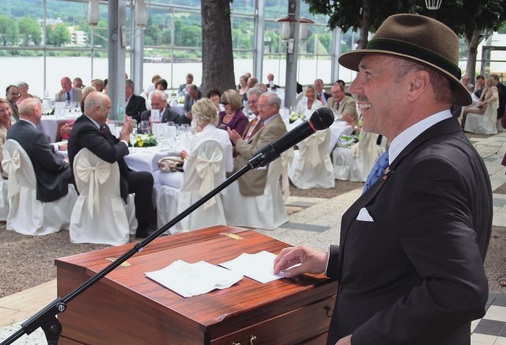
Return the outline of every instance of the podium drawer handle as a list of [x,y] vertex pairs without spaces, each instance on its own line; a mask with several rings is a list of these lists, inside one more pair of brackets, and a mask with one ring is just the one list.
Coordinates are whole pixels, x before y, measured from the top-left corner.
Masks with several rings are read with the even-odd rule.
[[[250,338],[250,345],[254,345],[254,343],[257,339],[258,338],[254,335],[253,334]],[[232,345],[242,345],[242,343],[233,342]]]
[[326,316],[328,317],[332,317],[333,313],[333,307],[329,306],[325,306],[324,308],[326,312]]

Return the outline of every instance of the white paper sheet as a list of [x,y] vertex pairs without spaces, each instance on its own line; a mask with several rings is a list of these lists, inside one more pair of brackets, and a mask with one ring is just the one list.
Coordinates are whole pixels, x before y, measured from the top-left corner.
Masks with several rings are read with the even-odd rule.
[[250,254],[244,253],[235,259],[227,262],[221,263],[220,265],[257,281],[264,284],[284,277],[282,274],[274,275],[273,270],[274,261],[276,257],[276,255],[266,251],[262,251],[255,254]]
[[239,281],[244,277],[239,273],[202,261],[191,264],[181,260],[177,260],[163,269],[156,271],[144,273],[146,276],[180,295],[184,297],[189,297],[207,293],[215,289],[226,289]]

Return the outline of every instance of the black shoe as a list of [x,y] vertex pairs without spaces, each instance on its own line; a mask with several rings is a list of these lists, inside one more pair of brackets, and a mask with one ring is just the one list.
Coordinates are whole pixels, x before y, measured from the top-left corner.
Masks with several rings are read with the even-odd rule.
[[146,227],[140,228],[138,227],[136,231],[136,237],[139,238],[145,238],[156,232],[156,228],[153,228],[148,226]]

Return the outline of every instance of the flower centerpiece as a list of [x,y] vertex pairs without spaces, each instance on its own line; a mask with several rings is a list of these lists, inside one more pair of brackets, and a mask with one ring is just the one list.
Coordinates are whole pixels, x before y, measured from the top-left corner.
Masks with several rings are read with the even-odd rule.
[[137,134],[136,136],[136,140],[134,144],[134,147],[150,147],[155,146],[157,145],[157,141],[156,137],[153,134],[150,133],[146,134]]
[[300,118],[303,122],[304,120],[305,122],[306,118],[305,114],[301,113],[300,114],[296,114],[293,112],[292,112],[289,117],[289,122],[292,123],[296,121],[296,120]]

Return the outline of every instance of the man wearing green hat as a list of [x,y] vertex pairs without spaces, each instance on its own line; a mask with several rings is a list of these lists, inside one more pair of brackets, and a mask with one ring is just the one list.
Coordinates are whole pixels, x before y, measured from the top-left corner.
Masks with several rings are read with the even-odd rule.
[[484,316],[488,293],[488,286],[483,265],[489,242],[492,222],[492,196],[489,176],[482,160],[449,110],[452,104],[465,106],[471,103],[470,94],[460,82],[461,72],[458,67],[459,45],[457,36],[445,25],[433,19],[418,15],[400,14],[389,17],[379,28],[366,48],[342,55],[339,59],[340,65],[359,72],[349,88],[355,94],[365,130],[384,135],[391,144],[385,155],[381,157],[368,178],[364,192],[342,217],[339,245],[330,245],[328,252],[322,253],[303,246],[283,249],[275,260],[274,273],[283,272],[288,279],[302,273],[323,273],[337,281],[338,296],[332,317],[327,344],[402,344],[459,345],[470,344],[470,321]]

